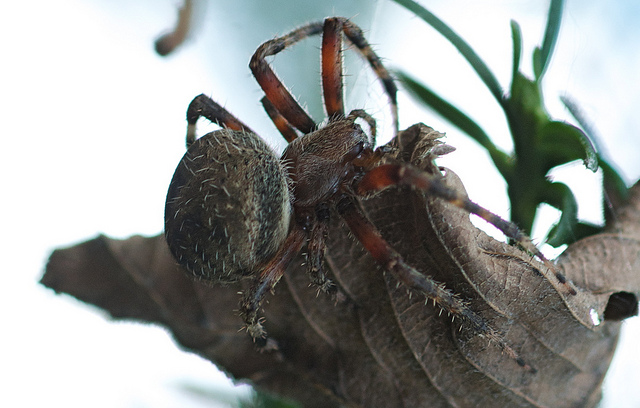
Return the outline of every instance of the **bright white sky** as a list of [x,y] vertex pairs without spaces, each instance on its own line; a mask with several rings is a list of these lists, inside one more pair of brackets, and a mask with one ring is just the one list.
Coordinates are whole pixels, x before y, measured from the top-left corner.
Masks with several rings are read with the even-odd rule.
[[[379,53],[393,66],[406,68],[463,108],[508,149],[507,129],[498,107],[456,51],[424,24],[386,0],[370,13],[359,13],[336,5],[332,10],[293,21],[278,20],[265,12],[269,27],[246,26],[239,11],[243,5],[210,7],[197,37],[169,60],[155,56],[151,41],[174,22],[176,1],[36,0],[5,4],[0,19],[0,38],[4,38],[0,87],[1,135],[0,162],[4,195],[0,205],[5,225],[0,239],[5,275],[0,305],[4,333],[0,349],[0,370],[5,376],[0,406],[133,407],[206,407],[212,402],[183,391],[186,385],[227,393],[232,388],[209,362],[178,350],[166,332],[156,327],[108,321],[101,312],[65,296],[57,296],[37,284],[52,249],[77,243],[101,233],[123,238],[133,234],[155,235],[162,230],[165,193],[174,169],[184,151],[185,109],[196,94],[209,93],[266,137],[274,147],[283,147],[259,105],[260,95],[247,69],[249,56],[260,42],[301,24],[333,13],[351,17],[366,30]],[[558,49],[546,76],[546,96],[552,116],[568,118],[556,97],[564,92],[578,100],[602,136],[607,150],[629,182],[640,178],[639,99],[640,45],[640,5],[635,0],[617,1],[615,7],[600,1],[568,1]],[[529,67],[532,47],[541,40],[547,4],[539,1],[493,1],[433,0],[429,7],[475,47],[506,87],[510,68],[510,17],[521,23],[525,42],[522,66]],[[481,150],[432,114],[413,108],[405,97],[400,98],[402,127],[421,121],[448,133],[448,141],[459,149],[445,161],[462,177],[472,198],[501,215],[508,214],[503,183],[486,180],[499,179]],[[636,407],[640,405],[640,360],[631,340],[640,336],[640,318],[626,322],[624,336],[605,388],[605,407]],[[588,180],[579,191],[579,197],[594,197],[598,178],[576,168],[558,176],[563,180],[577,176]],[[352,107],[365,107],[382,116],[382,109],[366,101],[380,92],[368,90],[347,98]],[[598,208],[582,211],[580,216],[597,221]],[[356,89],[370,88],[367,78],[356,82]],[[232,43],[237,45],[237,54],[223,55]]]

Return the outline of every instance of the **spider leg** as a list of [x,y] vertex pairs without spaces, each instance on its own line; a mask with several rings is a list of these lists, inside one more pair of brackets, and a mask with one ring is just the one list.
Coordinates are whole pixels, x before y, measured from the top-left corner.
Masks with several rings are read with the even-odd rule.
[[327,114],[330,119],[335,118],[343,118],[345,114],[343,99],[342,39],[343,23],[344,20],[339,18],[327,18],[324,23],[322,42],[322,79],[323,93]]
[[323,264],[324,256],[326,252],[326,241],[329,231],[330,211],[328,205],[323,203],[316,208],[316,221],[312,227],[310,233],[307,251],[307,257],[308,273],[313,284],[317,285],[324,293],[335,294],[337,290],[336,286],[327,277],[324,271]]
[[307,37],[323,33],[322,58],[322,72],[325,103],[329,117],[344,116],[343,97],[341,42],[340,30],[367,60],[378,78],[381,82],[390,101],[393,120],[394,132],[398,133],[397,87],[392,77],[366,40],[362,31],[359,27],[347,19],[338,17],[326,19],[324,23],[320,22],[312,23],[299,28],[284,36],[263,43],[252,56],[250,63],[250,69],[270,102],[291,125],[305,134],[309,133],[316,129],[316,124],[306,111],[301,107],[274,72],[265,58],[274,55],[288,47]]
[[263,107],[270,118],[276,127],[283,136],[286,141],[290,143],[298,137],[298,135],[296,131],[290,124],[287,120],[270,101],[265,95],[261,100]]
[[256,51],[252,57],[250,63],[250,68],[257,81],[264,91],[266,96],[276,109],[296,128],[305,134],[313,131],[316,127],[315,123],[293,97],[276,75],[269,65],[265,58],[268,56],[274,55],[301,40],[309,36],[319,34],[323,28],[323,24],[319,22],[306,25],[295,30],[284,36],[263,43]]
[[250,128],[206,95],[200,94],[192,100],[187,110],[187,117],[188,125],[186,141],[187,149],[195,141],[196,123],[200,117],[204,117],[222,127],[234,130],[242,130],[247,132],[254,133]]
[[362,31],[358,26],[347,19],[343,18],[334,18],[341,20],[344,33],[348,40],[357,47],[358,51],[368,60],[369,64],[378,78],[381,82],[389,98],[391,107],[394,129],[394,133],[397,134],[399,129],[398,120],[397,93],[397,87],[392,77],[387,69],[383,65],[381,60],[373,50],[370,45],[366,40]]
[[305,231],[300,226],[294,226],[287,238],[271,261],[265,266],[250,288],[246,290],[240,305],[240,314],[246,325],[247,331],[260,347],[266,345],[266,333],[263,328],[258,317],[258,312],[263,299],[267,292],[272,290],[284,273],[288,266],[301,249],[306,237]]
[[347,119],[354,120],[357,118],[363,119],[368,125],[370,129],[371,138],[370,138],[369,142],[372,147],[375,146],[377,129],[375,119],[363,110],[359,109],[351,111],[347,117]]
[[[392,186],[401,185],[408,185],[443,199],[452,204],[478,216],[496,227],[508,237],[515,241],[526,250],[538,257],[554,275],[558,282],[563,285],[569,294],[576,295],[576,290],[545,256],[539,250],[528,236],[521,231],[515,224],[502,218],[477,204],[471,201],[464,195],[455,190],[448,187],[438,178],[409,165],[397,164],[386,164],[377,167],[368,172],[357,185],[356,192],[363,197]],[[549,279],[548,270],[539,271]]]
[[337,210],[357,239],[372,256],[378,264],[408,287],[424,294],[428,299],[432,299],[440,308],[470,324],[472,328],[476,333],[496,342],[502,350],[520,366],[535,373],[535,369],[528,365],[505,341],[500,333],[491,327],[489,323],[481,316],[477,314],[460,298],[441,283],[425,275],[406,263],[399,253],[394,250],[381,235],[378,230],[357,207],[355,199],[345,195],[337,204]]

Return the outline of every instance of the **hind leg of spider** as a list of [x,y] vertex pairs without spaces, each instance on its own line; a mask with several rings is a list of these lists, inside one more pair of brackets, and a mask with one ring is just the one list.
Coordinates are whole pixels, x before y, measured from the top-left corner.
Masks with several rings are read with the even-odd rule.
[[301,249],[306,237],[305,231],[299,226],[295,226],[290,232],[287,238],[273,258],[267,264],[259,275],[254,281],[250,288],[245,291],[240,306],[240,314],[246,325],[247,331],[259,347],[266,346],[266,333],[261,324],[258,315],[262,301],[267,292],[271,291],[280,279],[288,266]]
[[210,121],[224,128],[228,128],[234,130],[242,130],[247,132],[254,133],[250,128],[206,95],[200,94],[192,100],[187,110],[187,117],[188,125],[186,141],[187,148],[195,141],[196,125],[197,120],[201,117],[205,117]]
[[442,284],[425,275],[406,263],[399,253],[392,248],[381,235],[377,229],[358,208],[355,199],[344,195],[337,204],[338,212],[354,235],[380,266],[393,275],[397,280],[413,290],[421,293],[440,307],[444,311],[462,320],[463,324],[469,324],[475,333],[483,336],[494,342],[511,358],[520,366],[532,372],[537,371],[526,363],[522,357],[508,345],[501,334],[496,330],[481,316],[476,313],[461,299]]
[[357,193],[362,196],[367,196],[391,186],[408,185],[432,195],[443,199],[452,204],[478,216],[496,227],[508,237],[516,242],[522,247],[540,259],[547,268],[540,271],[546,278],[551,280],[553,276],[564,288],[569,295],[577,295],[576,290],[573,286],[538,249],[529,237],[520,230],[514,223],[507,221],[470,200],[464,195],[455,190],[448,187],[437,177],[422,171],[412,166],[404,164],[385,164],[372,169],[363,177],[356,188]]

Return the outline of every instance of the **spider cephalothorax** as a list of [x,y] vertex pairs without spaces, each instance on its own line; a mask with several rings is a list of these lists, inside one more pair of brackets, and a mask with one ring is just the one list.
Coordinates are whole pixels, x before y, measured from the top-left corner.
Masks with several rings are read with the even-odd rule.
[[[343,104],[341,49],[343,35],[367,60],[389,96],[394,126],[397,135],[396,85],[355,24],[344,18],[329,18],[322,22],[306,25],[284,36],[262,44],[251,59],[250,68],[266,95],[261,102],[276,126],[289,143],[280,159],[251,129],[205,95],[196,96],[188,108],[187,152],[176,169],[168,194],[165,215],[165,232],[170,249],[180,264],[196,277],[214,283],[230,283],[246,277],[254,282],[242,297],[240,312],[252,337],[262,344],[266,336],[257,314],[264,295],[274,287],[290,263],[306,243],[308,271],[313,282],[326,292],[335,293],[335,287],[324,273],[323,265],[330,215],[334,209],[358,240],[383,269],[393,274],[400,283],[434,301],[441,309],[466,322],[476,333],[492,340],[523,367],[527,365],[490,325],[456,294],[411,266],[385,241],[358,204],[360,199],[365,199],[390,186],[408,185],[448,201],[490,222],[511,238],[545,262],[549,270],[542,273],[564,285],[568,293],[575,293],[573,287],[558,273],[526,236],[513,225],[472,202],[465,196],[445,186],[438,177],[403,162],[390,162],[383,148],[374,149],[376,129],[375,120],[361,109],[346,114]],[[325,104],[329,120],[325,126],[319,128],[278,79],[265,59],[304,38],[322,33],[322,78]],[[224,127],[195,140],[195,123],[202,116]],[[413,125],[405,134],[420,131],[421,125]],[[366,123],[367,133],[359,125],[360,120]]]

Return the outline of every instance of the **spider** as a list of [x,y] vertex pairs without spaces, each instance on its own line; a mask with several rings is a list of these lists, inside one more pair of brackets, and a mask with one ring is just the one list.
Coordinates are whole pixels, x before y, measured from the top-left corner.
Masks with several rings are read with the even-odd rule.
[[[255,132],[207,96],[199,95],[190,104],[187,111],[187,151],[177,167],[168,191],[165,213],[165,234],[170,249],[179,264],[197,278],[213,283],[227,284],[245,278],[252,279],[252,283],[242,296],[240,314],[251,337],[263,347],[266,343],[266,334],[258,314],[264,295],[272,290],[296,255],[307,245],[307,266],[311,281],[328,294],[336,294],[336,288],[322,268],[332,211],[337,212],[355,237],[385,271],[412,290],[423,294],[445,311],[469,324],[476,333],[494,341],[521,366],[529,367],[524,361],[480,315],[475,312],[455,293],[405,262],[400,254],[386,242],[364,212],[359,202],[389,187],[407,185],[441,198],[486,220],[545,263],[569,292],[575,294],[575,290],[541,253],[528,237],[514,225],[474,203],[461,193],[447,187],[438,176],[426,173],[407,163],[386,163],[384,146],[375,148],[376,122],[368,113],[357,109],[347,114],[343,104],[342,59],[343,35],[367,61],[388,95],[396,136],[398,132],[397,88],[391,76],[365,39],[362,30],[348,19],[335,17],[298,28],[286,35],[263,43],[253,55],[249,67],[265,94],[261,103],[279,131],[289,143],[280,159]],[[307,37],[322,34],[322,85],[328,123],[319,128],[277,77],[266,59]],[[195,124],[202,116],[223,128],[196,139]],[[368,135],[359,125],[360,120],[368,125]]]

